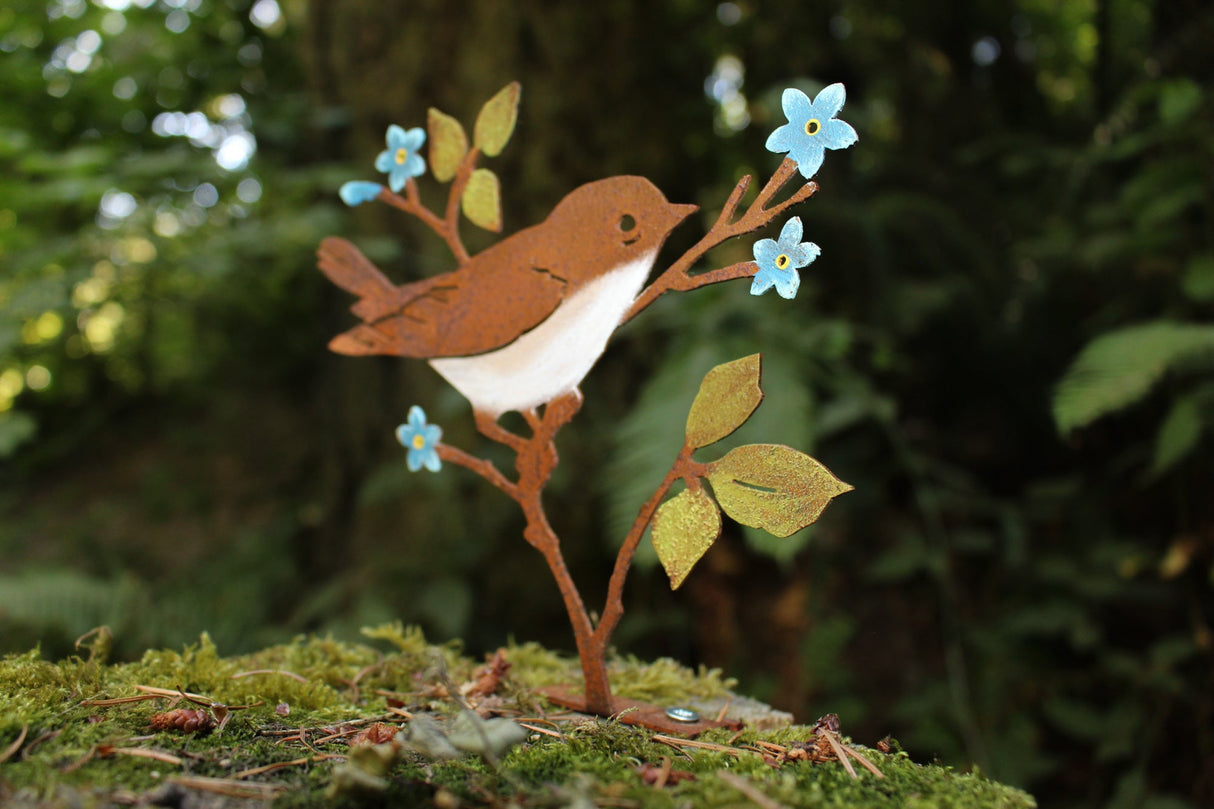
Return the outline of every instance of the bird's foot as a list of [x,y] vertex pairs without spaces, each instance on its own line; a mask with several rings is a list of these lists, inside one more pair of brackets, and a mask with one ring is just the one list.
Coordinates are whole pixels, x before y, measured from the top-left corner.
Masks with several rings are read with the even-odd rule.
[[567,393],[563,394],[545,405],[543,417],[543,424],[546,431],[551,435],[573,419],[583,405],[584,397],[577,387]]

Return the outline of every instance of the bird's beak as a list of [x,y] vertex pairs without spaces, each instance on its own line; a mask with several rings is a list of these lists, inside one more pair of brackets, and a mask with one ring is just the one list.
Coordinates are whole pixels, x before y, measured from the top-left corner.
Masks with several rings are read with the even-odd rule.
[[669,216],[669,228],[671,230],[692,214],[699,210],[699,206],[692,204],[672,204],[668,206]]

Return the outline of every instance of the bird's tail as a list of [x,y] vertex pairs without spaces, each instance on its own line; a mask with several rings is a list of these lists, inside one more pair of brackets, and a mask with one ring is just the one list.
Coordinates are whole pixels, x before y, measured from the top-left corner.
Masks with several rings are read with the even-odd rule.
[[358,296],[360,300],[351,307],[351,311],[367,323],[373,323],[393,313],[417,295],[413,284],[395,286],[353,243],[338,237],[328,237],[321,241],[318,251],[318,267],[334,284]]
[[392,293],[395,287],[356,246],[347,240],[337,237],[328,237],[322,240],[318,250],[318,267],[334,284],[364,299],[382,297]]
[[335,353],[352,356],[387,355],[398,353],[393,350],[393,341],[391,336],[371,325],[361,324],[333,338],[329,343],[328,348]]

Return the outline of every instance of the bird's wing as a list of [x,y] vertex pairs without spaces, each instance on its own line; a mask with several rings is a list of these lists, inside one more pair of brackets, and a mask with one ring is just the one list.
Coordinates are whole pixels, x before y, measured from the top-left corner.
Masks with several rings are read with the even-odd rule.
[[361,294],[371,284],[371,294],[353,308],[366,322],[333,339],[329,347],[340,354],[381,354],[425,358],[478,355],[504,346],[548,317],[564,298],[569,283],[531,261],[525,251],[526,240],[510,238],[482,252],[460,270],[394,288],[351,244],[342,252],[342,269],[355,266],[356,259],[348,255],[352,249],[388,287],[384,289],[361,268],[357,272],[359,286],[353,290],[346,274],[338,277],[326,270],[326,274],[341,286]]
[[473,272],[459,271],[458,283],[439,285],[426,294],[409,302],[400,312],[401,323],[406,325],[409,337],[421,351],[415,356],[436,357],[469,356],[488,352],[506,345],[547,318],[563,300],[567,286],[563,280],[543,271],[524,266],[511,268],[495,267]]

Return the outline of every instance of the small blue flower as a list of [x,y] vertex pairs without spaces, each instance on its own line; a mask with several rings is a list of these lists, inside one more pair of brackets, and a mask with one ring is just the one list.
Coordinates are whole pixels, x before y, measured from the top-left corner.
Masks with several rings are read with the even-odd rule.
[[816,259],[820,253],[820,248],[812,242],[801,242],[803,227],[800,217],[793,217],[783,226],[778,240],[764,239],[757,241],[753,248],[753,254],[759,269],[753,279],[750,293],[758,296],[774,285],[778,294],[785,299],[794,299],[799,286],[799,275],[797,271]]
[[424,466],[433,473],[441,470],[441,462],[436,447],[443,432],[437,425],[427,424],[425,414],[421,407],[415,405],[410,408],[407,423],[399,426],[396,431],[397,440],[408,450],[407,463],[409,470],[415,472]]
[[767,139],[766,148],[774,153],[787,152],[805,178],[810,179],[823,163],[825,149],[838,149],[847,148],[859,139],[852,126],[835,118],[845,103],[845,89],[843,84],[835,83],[823,89],[812,102],[802,91],[792,88],[785,89],[782,96],[782,107],[788,123],[777,128]]
[[343,184],[339,191],[339,195],[345,204],[352,207],[375,199],[383,188],[382,184],[366,181],[350,181]]
[[378,155],[375,162],[375,169],[389,175],[389,186],[393,192],[400,192],[408,179],[419,176],[425,172],[425,160],[418,152],[425,140],[425,132],[420,128],[414,128],[407,131],[396,125],[389,125],[386,136],[387,149]]

